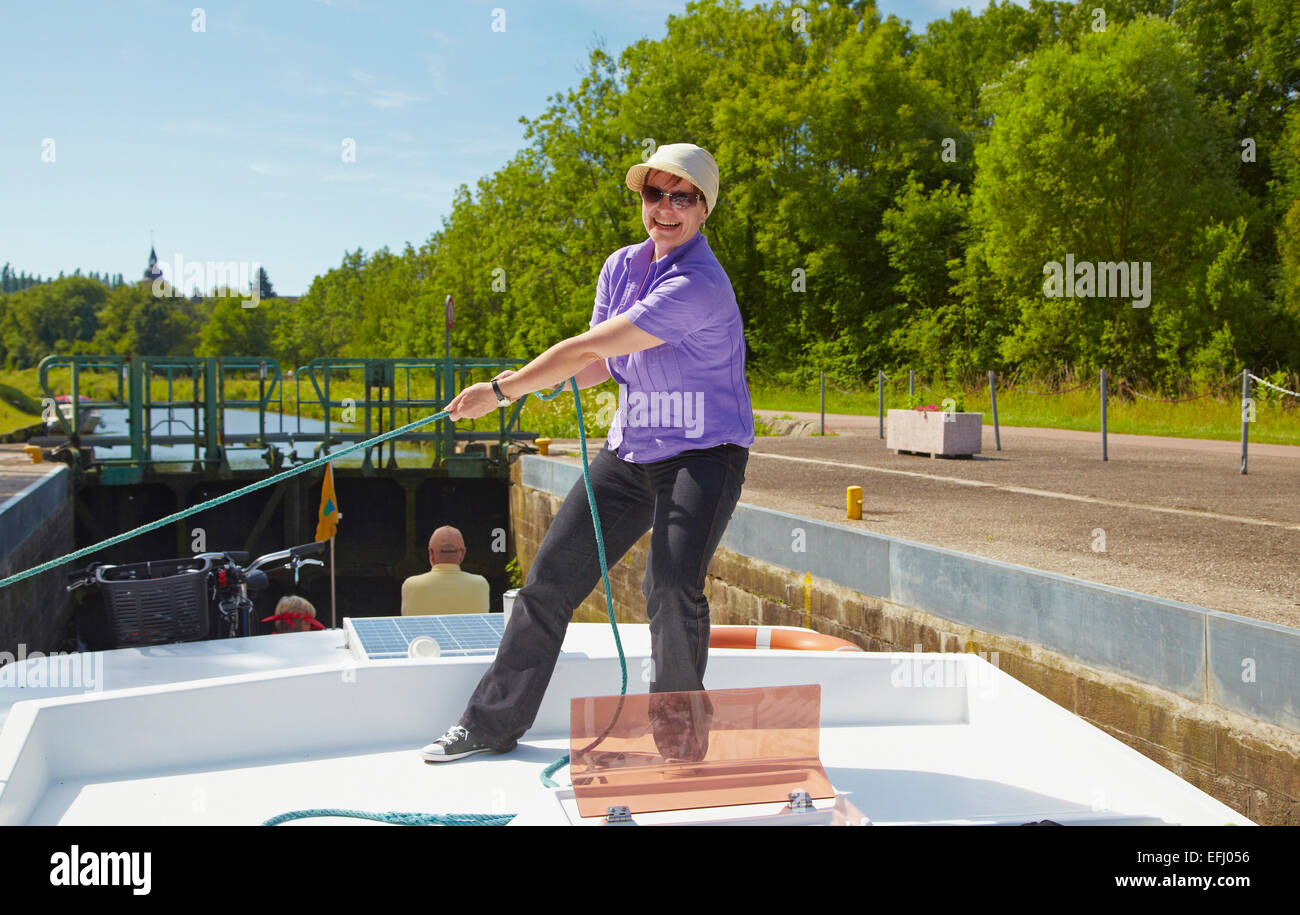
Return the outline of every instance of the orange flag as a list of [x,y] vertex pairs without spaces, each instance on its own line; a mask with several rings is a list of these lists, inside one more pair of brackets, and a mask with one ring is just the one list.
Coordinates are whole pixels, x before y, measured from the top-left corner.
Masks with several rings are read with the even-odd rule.
[[332,463],[327,463],[327,469],[323,482],[320,507],[318,513],[318,524],[316,529],[315,540],[319,542],[327,541],[335,536],[340,515],[334,487],[334,481],[332,471]]

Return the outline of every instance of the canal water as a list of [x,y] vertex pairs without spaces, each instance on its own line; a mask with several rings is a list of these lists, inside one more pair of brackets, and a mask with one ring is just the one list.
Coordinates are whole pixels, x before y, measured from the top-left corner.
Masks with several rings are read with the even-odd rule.
[[[267,412],[265,422],[265,433],[285,433],[303,437],[303,441],[270,443],[286,455],[285,467],[289,466],[288,456],[291,452],[304,461],[311,459],[325,429],[324,420]],[[194,414],[192,410],[175,409],[170,416],[163,410],[152,410],[152,434],[156,436],[183,436],[193,434]],[[229,435],[257,434],[258,430],[258,411],[245,409],[225,409],[224,430]],[[255,445],[248,446],[226,445],[227,458],[232,469],[267,468],[263,450]],[[189,465],[196,458],[194,445],[153,445],[152,458],[156,463]],[[399,442],[396,447],[396,460],[401,467],[427,466],[434,460],[432,443],[424,450],[416,443]],[[127,409],[99,409],[100,422],[94,434],[129,435],[128,413]],[[111,447],[95,446],[97,459],[130,457],[129,445]],[[337,465],[343,467],[361,467],[365,450],[357,450],[337,459]],[[331,432],[362,432],[362,425],[331,422]],[[432,423],[419,431],[434,432],[438,424]],[[372,453],[372,462],[379,462],[378,447]],[[399,425],[407,423],[404,413],[396,418]],[[372,435],[380,434],[377,425],[372,422]],[[389,456],[389,446],[385,442],[384,461]],[[204,444],[200,441],[198,456],[202,457]],[[410,422],[423,416],[413,412]]]

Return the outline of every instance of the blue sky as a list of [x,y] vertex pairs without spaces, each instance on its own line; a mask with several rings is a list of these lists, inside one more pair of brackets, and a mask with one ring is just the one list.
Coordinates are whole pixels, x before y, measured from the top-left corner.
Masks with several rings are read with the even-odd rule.
[[[379,0],[302,0],[69,3],[8,3],[0,14],[0,85],[5,86],[0,117],[0,263],[47,276],[79,268],[140,278],[152,235],[162,262],[258,261],[281,294],[302,294],[315,276],[338,264],[346,250],[419,245],[441,226],[455,189],[497,169],[523,144],[519,117],[539,114],[549,95],[577,86],[597,35],[614,54],[641,37],[662,38],[667,15],[684,11],[686,0],[464,0],[420,3]],[[985,3],[885,0],[880,9],[911,20],[916,29],[962,5],[982,9]],[[344,140],[355,141],[355,161],[343,162]],[[495,9],[505,10],[504,31],[493,31]]]

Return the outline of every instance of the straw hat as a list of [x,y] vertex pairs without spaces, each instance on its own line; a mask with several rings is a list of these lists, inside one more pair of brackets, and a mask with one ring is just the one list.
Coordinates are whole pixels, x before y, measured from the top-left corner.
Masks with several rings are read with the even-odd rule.
[[705,195],[709,215],[713,212],[719,190],[719,171],[716,162],[709,152],[693,144],[679,143],[659,146],[649,160],[634,166],[627,172],[626,183],[629,188],[639,193],[645,181],[647,173],[652,169],[674,175],[691,182]]

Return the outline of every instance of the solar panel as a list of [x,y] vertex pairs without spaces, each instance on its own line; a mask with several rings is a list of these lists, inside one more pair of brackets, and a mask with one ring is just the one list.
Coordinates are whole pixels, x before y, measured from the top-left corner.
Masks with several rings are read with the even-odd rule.
[[504,614],[462,614],[394,617],[350,618],[349,622],[366,657],[372,659],[407,658],[409,642],[419,636],[430,636],[438,642],[443,656],[491,655],[495,653],[503,636],[505,623]]

